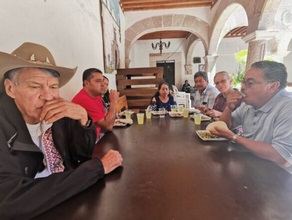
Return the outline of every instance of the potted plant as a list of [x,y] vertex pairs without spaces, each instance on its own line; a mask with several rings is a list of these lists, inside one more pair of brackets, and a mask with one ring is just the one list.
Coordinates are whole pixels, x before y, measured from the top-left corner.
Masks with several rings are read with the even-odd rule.
[[235,87],[240,87],[240,84],[244,77],[246,64],[247,57],[247,53],[248,53],[247,49],[243,50],[242,50],[234,54],[235,55],[235,59],[239,66],[237,73],[233,75],[233,83]]

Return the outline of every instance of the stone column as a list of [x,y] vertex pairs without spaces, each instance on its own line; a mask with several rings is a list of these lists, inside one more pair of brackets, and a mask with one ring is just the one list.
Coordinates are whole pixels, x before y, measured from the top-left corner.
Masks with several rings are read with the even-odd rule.
[[258,61],[264,60],[264,58],[267,53],[267,41],[271,39],[275,36],[275,32],[272,32],[263,30],[259,31],[258,30],[254,32],[249,34],[244,37],[243,38],[244,41],[249,44],[248,47],[248,52],[246,66],[246,70],[250,68],[251,64]]
[[131,61],[132,60],[128,58],[126,59],[125,60],[125,68],[129,68],[129,66]]
[[186,64],[185,67],[186,74],[185,72],[186,75],[191,75],[192,73],[192,65],[190,64]]
[[213,81],[213,78],[215,74],[215,67],[214,69],[218,56],[219,55],[208,55],[204,57],[205,63],[205,70],[208,74],[209,78],[209,80],[212,84]]

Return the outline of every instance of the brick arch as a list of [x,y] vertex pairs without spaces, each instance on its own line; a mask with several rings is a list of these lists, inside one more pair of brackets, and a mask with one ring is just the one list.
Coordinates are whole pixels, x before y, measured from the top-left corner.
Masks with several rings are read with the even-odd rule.
[[259,22],[259,29],[268,30],[274,30],[275,36],[270,42],[270,51],[268,51],[272,54],[277,54],[277,52],[280,56],[285,56],[289,53],[288,48],[290,41],[292,38],[292,25],[289,25],[289,27],[285,26],[281,21],[282,14],[286,11],[292,11],[290,8],[291,8],[291,3],[288,2],[284,0],[267,0],[265,6],[263,7],[262,14],[261,18]]
[[259,20],[257,29],[261,30],[278,29],[277,25],[275,22],[275,17],[278,11],[280,5],[283,0],[266,0],[261,12],[261,15]]
[[[282,30],[285,29],[279,21],[279,16],[280,18],[283,12],[292,6],[284,0],[256,0],[252,1],[238,0],[233,0],[232,2],[220,1],[219,5],[213,17],[211,25],[211,30],[212,30],[209,43],[209,47],[208,54],[212,55],[217,53],[217,48],[220,43],[222,36],[224,32],[223,28],[228,18],[232,13],[235,7],[239,5],[243,8],[246,13],[248,20],[248,29],[247,34],[253,33],[257,30],[269,30],[275,32],[275,38],[270,41],[270,53],[276,53],[279,51],[280,54],[286,54],[289,43],[292,36],[291,32]],[[282,31],[279,31],[280,28]]]
[[168,30],[180,30],[187,31],[197,36],[202,42],[206,51],[208,51],[208,43],[209,27],[208,23],[194,16],[186,15],[170,14],[168,15],[155,16],[141,20],[135,23],[131,26],[125,31],[125,53],[126,67],[129,67],[130,62],[129,57],[130,51],[135,41],[145,34],[157,31]]
[[[212,32],[210,38],[209,49],[208,54],[213,55],[213,54],[217,54],[218,47],[221,41],[225,35],[226,34],[231,30],[237,27],[242,26],[248,26],[247,19],[247,15],[245,10],[243,6],[237,3],[232,3],[234,4],[227,5],[224,6],[224,10],[214,17],[214,21],[212,24]],[[228,21],[229,17],[233,15],[234,11],[235,11],[239,12],[234,15],[233,22],[234,23],[230,24],[228,28],[224,28],[227,21]]]
[[[218,2],[219,4],[218,8],[215,13],[212,20],[211,27],[212,32],[210,38],[209,45],[209,49],[208,54],[216,54],[218,46],[222,38],[220,40],[220,34],[227,19],[231,14],[233,9],[239,5],[241,5],[244,9],[248,18],[248,30],[247,35],[257,30],[276,30],[278,27],[278,25],[275,18],[279,12],[279,7],[282,3],[286,1],[282,0],[256,0],[252,1],[240,0],[233,0],[232,2],[228,1],[222,1]],[[287,41],[284,41],[285,47],[287,46]]]
[[[209,47],[208,54],[212,57],[217,55],[217,50],[220,43],[226,33],[232,29],[239,26],[246,25],[248,26],[247,33],[248,34],[252,33],[259,29],[259,25],[262,14],[262,12],[265,7],[267,3],[271,3],[274,0],[253,0],[249,1],[243,0],[234,0],[232,1],[220,1],[216,10],[213,16],[211,24],[211,28],[212,32],[210,36]],[[234,24],[230,23],[228,29],[224,26],[228,20],[230,16],[234,16]],[[215,64],[213,62],[213,66],[209,66],[208,69],[212,72]],[[235,16],[238,12],[242,14],[241,16]],[[245,17],[245,22],[240,19]]]

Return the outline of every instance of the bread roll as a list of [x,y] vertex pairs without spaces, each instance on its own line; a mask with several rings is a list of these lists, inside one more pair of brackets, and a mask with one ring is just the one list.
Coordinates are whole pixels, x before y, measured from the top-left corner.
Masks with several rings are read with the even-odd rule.
[[206,131],[207,130],[211,132],[216,129],[214,128],[216,127],[223,128],[228,129],[228,128],[227,124],[223,121],[216,121],[211,123],[206,127]]

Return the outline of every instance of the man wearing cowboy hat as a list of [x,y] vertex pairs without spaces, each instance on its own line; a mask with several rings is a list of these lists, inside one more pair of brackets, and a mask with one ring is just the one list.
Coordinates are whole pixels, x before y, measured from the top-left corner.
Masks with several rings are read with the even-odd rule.
[[29,219],[44,212],[92,185],[99,179],[122,164],[122,156],[116,151],[111,150],[101,159],[91,159],[91,154],[94,148],[96,136],[95,127],[85,109],[79,105],[70,102],[59,97],[59,88],[67,83],[77,70],[61,67],[56,65],[53,57],[47,48],[33,43],[24,43],[11,54],[0,52],[0,80],[2,80],[0,96],[0,213],[0,219]]

